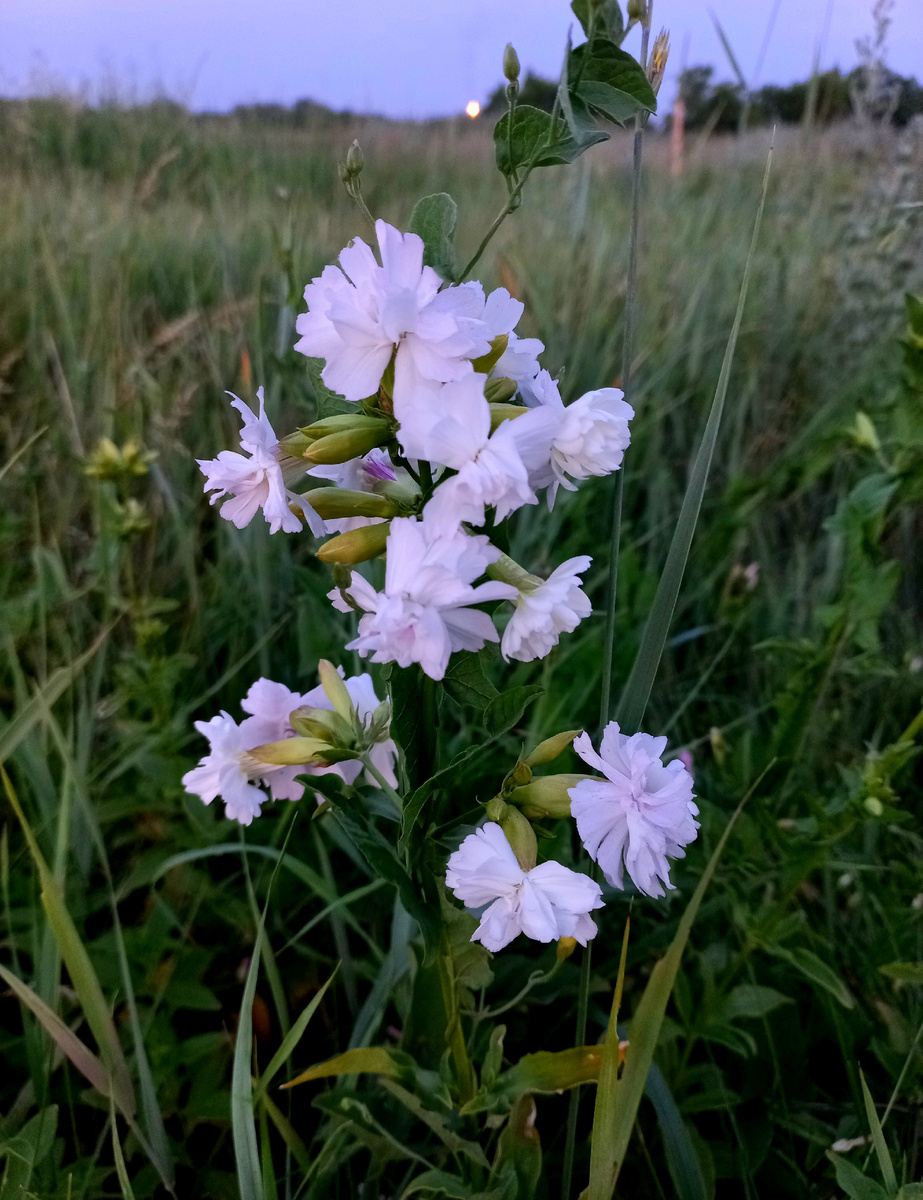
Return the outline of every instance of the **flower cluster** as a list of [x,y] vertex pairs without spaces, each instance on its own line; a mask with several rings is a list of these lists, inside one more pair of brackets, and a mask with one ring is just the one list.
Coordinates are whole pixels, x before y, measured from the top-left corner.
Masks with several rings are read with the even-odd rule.
[[[240,706],[248,716],[239,723],[224,710],[208,721],[197,721],[194,728],[209,740],[209,752],[182,780],[186,791],[208,804],[220,796],[224,800],[226,817],[248,826],[259,813],[268,793],[273,800],[299,800],[306,789],[298,776],[314,776],[334,772],[351,785],[365,769],[360,750],[366,749],[370,764],[393,786],[396,782],[394,767],[397,752],[388,730],[389,714],[377,699],[371,677],[365,674],[342,680],[356,724],[369,733],[367,748],[356,745],[357,757],[331,753],[334,743],[330,737],[314,738],[309,746],[295,727],[308,725],[315,732],[329,728],[330,722],[323,714],[334,714],[339,696],[330,679],[302,696],[282,684],[261,677],[251,686]],[[263,752],[281,745],[294,753],[269,755]]]
[[[307,311],[298,316],[296,350],[315,361],[325,387],[341,398],[340,411],[279,439],[266,416],[261,388],[258,415],[235,396],[233,406],[242,416],[241,449],[199,463],[213,501],[226,496],[220,514],[241,529],[261,510],[272,533],[308,530],[324,539],[317,557],[338,566],[329,600],[338,611],[358,615],[356,635],[346,648],[378,664],[418,665],[431,680],[444,680],[452,654],[498,643],[504,660],[541,660],[592,611],[581,581],[592,563],[586,554],[564,561],[545,579],[530,573],[491,542],[495,526],[543,493],[550,510],[559,491],[621,469],[633,412],[617,388],[601,388],[565,405],[557,383],[539,363],[542,342],[515,333],[525,307],[502,287],[488,294],[478,282],[447,284],[424,260],[424,242],[378,220],[376,250],[358,238],[304,290]],[[669,860],[681,857],[698,830],[691,775],[680,760],[662,763],[667,740],[639,733],[627,737],[611,722],[596,753],[587,735],[572,731],[550,739],[518,764],[487,808],[487,822],[463,840],[448,860],[447,885],[466,906],[482,915],[473,939],[496,952],[522,933],[542,943],[567,938],[584,944],[597,933],[591,913],[603,906],[602,889],[589,875],[550,860],[539,864],[533,819],[573,817],[581,842],[612,887],[622,888],[626,871],[640,892],[659,897],[670,887]],[[225,712],[195,727],[209,739],[210,751],[184,778],[185,789],[208,803],[220,795],[231,818],[249,825],[266,799],[298,799],[309,777],[336,771],[349,786],[364,772],[398,801],[389,705],[379,703],[368,674],[345,679],[327,662],[320,663],[321,686],[303,695],[261,678],[241,702],[246,717],[239,723]],[[531,766],[552,759],[570,744],[596,774],[532,777]],[[382,555],[386,564],[379,588],[356,567]],[[509,605],[498,627],[486,605]]]
[[[237,397],[232,404],[244,417],[240,453],[227,451],[199,464],[214,500],[226,495],[220,514],[242,528],[261,509],[272,531],[297,532],[305,523],[315,536],[335,535],[317,551],[323,560],[344,565],[350,573],[330,595],[336,607],[360,613],[359,632],[351,647],[376,662],[417,663],[435,680],[444,676],[451,653],[501,640],[491,617],[478,606],[506,600],[514,606],[500,644],[504,657],[525,661],[543,657],[592,610],[580,583],[592,560],[586,555],[567,561],[545,581],[529,574],[498,552],[478,530],[536,502],[542,490],[551,508],[559,488],[620,469],[633,413],[617,389],[603,388],[564,405],[556,382],[540,367],[541,341],[515,334],[525,307],[502,287],[487,294],[479,282],[448,285],[424,261],[423,240],[377,221],[377,252],[358,238],[304,290],[307,311],[298,316],[296,351],[320,362],[323,383],[356,410],[321,420],[280,441],[266,418],[262,390],[258,417]],[[384,586],[379,591],[354,567],[385,552],[387,564]],[[299,478],[310,490],[295,493],[290,486]],[[487,570],[492,580],[477,583]]]
[[[667,739],[642,733],[627,737],[613,721],[606,727],[598,755],[585,732],[572,742],[579,756],[602,776],[545,776],[511,789],[508,804],[494,799],[488,807],[488,816],[504,814],[468,835],[449,859],[446,881],[456,896],[470,909],[483,911],[473,938],[496,952],[522,932],[541,943],[569,936],[584,945],[597,928],[589,913],[603,906],[600,886],[586,875],[551,861],[535,866],[535,836],[524,815],[539,817],[573,816],[583,847],[600,866],[609,886],[622,889],[625,870],[641,893],[657,898],[671,887],[668,858],[681,858],[698,831],[691,775],[679,758],[662,764]],[[554,753],[574,738],[574,732],[562,736]]]

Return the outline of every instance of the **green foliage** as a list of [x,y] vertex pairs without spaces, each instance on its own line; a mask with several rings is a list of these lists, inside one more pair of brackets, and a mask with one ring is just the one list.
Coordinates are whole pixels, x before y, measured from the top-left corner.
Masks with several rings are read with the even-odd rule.
[[[254,1122],[261,1187],[321,1198],[360,1194],[498,1196],[535,1178],[533,1128],[542,1142],[540,1187],[558,1193],[567,1087],[587,1083],[575,1178],[585,1183],[592,1084],[627,901],[609,893],[596,944],[586,1047],[571,1048],[579,961],[524,942],[493,958],[470,941],[471,918],[436,893],[423,903],[443,915],[461,998],[455,1021],[477,1085],[464,1116],[438,963],[427,964],[417,921],[398,898],[406,873],[440,866],[523,753],[550,734],[595,723],[601,662],[599,620],[586,621],[541,668],[460,657],[428,700],[410,677],[403,718],[411,729],[433,711],[435,783],[422,766],[400,819],[376,789],[311,782],[266,913],[261,952],[254,953],[257,918],[294,807],[272,804],[240,844],[217,812],[184,795],[180,780],[204,748],[190,722],[228,709],[260,673],[306,690],[320,656],[352,635],[323,597],[331,585],[300,539],[234,530],[206,505],[194,461],[233,444],[236,422],[222,405],[225,386],[248,400],[261,382],[277,429],[347,409],[290,350],[300,288],[360,229],[341,199],[334,163],[354,134],[363,142],[370,207],[400,225],[417,195],[464,196],[456,243],[467,254],[498,203],[483,128],[396,128],[256,113],[204,120],[176,110],[86,110],[49,101],[2,107],[6,168],[0,196],[0,625],[0,744],[27,820],[103,999],[139,1098],[139,1134],[155,1149],[133,1035],[139,1029],[179,1195],[238,1197],[231,1102]],[[624,1195],[827,1197],[862,1178],[887,1195],[877,1146],[825,1153],[871,1129],[856,1063],[866,1073],[900,1196],[913,1195],[913,1123],[920,1085],[919,889],[920,577],[916,533],[923,487],[923,305],[911,300],[906,320],[853,289],[849,231],[867,218],[867,187],[893,166],[839,157],[825,141],[821,153],[786,144],[771,188],[700,521],[645,721],[691,753],[703,828],[663,902],[635,898],[622,1013],[636,1015],[736,799],[777,759],[739,822],[701,906],[653,1046],[652,1060],[618,1182]],[[643,269],[618,609],[615,681],[627,680],[682,504],[691,450],[706,421],[743,271],[765,145],[744,141],[736,158],[702,158],[674,181],[655,162],[643,196]],[[136,1200],[164,1195],[152,1156],[120,1116],[113,1141],[104,1057],[82,1008],[98,994],[63,966],[21,826],[9,806],[0,819],[1,1002],[0,1152],[5,1183],[48,1199],[125,1193],[118,1153]],[[536,172],[520,210],[485,255],[479,275],[530,300],[525,335],[541,337],[568,400],[619,375],[627,188],[620,164],[599,158],[592,173]],[[585,487],[544,513],[524,509],[510,527],[511,553],[543,575],[576,553],[597,557],[587,585],[598,610],[608,531],[598,496]],[[915,295],[923,288],[914,211],[890,207],[894,224],[875,233],[874,254]],[[278,1088],[305,1066],[372,1049],[400,1066],[398,1078],[362,1074]],[[83,469],[104,436],[157,455],[140,474],[91,478]],[[594,120],[574,86],[559,113],[569,139]],[[542,827],[563,860],[572,851],[563,821]],[[360,812],[390,850],[352,840]],[[472,740],[490,703],[498,715],[494,740]],[[134,1022],[119,956],[119,936],[137,1010]],[[310,821],[314,786],[331,793]]]
[[420,236],[424,244],[424,263],[432,267],[444,279],[450,281],[455,278],[455,261],[454,240],[458,211],[455,201],[445,192],[421,198],[416,204],[411,214],[409,227],[410,231]]

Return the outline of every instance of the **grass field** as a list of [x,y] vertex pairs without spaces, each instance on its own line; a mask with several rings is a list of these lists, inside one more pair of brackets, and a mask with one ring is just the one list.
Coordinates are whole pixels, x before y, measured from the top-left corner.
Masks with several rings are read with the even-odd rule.
[[[0,961],[90,1045],[100,1041],[61,941],[61,896],[134,1065],[134,1038],[141,1036],[153,1078],[138,1083],[142,1103],[155,1104],[175,1163],[178,1196],[224,1199],[239,1195],[230,1127],[231,1061],[250,955],[273,864],[270,855],[243,852],[239,830],[180,786],[180,777],[204,752],[191,723],[223,708],[232,711],[260,673],[307,690],[320,657],[335,656],[349,629],[326,601],[328,575],[310,541],[266,536],[262,524],[238,532],[208,508],[195,462],[234,444],[237,430],[223,395],[228,388],[249,399],[261,383],[280,431],[314,416],[304,361],[291,350],[302,288],[362,228],[335,168],[353,135],[366,152],[365,193],[370,209],[405,228],[414,200],[447,189],[460,204],[459,245],[470,252],[503,200],[486,127],[434,123],[429,127],[319,117],[302,129],[192,119],[174,108],[84,110],[53,100],[0,107],[0,754],[54,883],[42,882],[13,807],[0,798]],[[732,810],[755,786],[693,929],[617,1195],[797,1198],[845,1194],[826,1151],[862,1138],[842,1154],[857,1170],[872,1153],[859,1068],[882,1117],[899,1183],[923,1175],[923,838],[916,742],[923,728],[923,375],[908,348],[904,293],[923,292],[923,139],[910,131],[865,144],[843,129],[804,138],[782,131],[715,463],[647,727],[690,751],[703,820],[700,839],[673,871],[678,890],[662,901],[635,898],[623,1011],[629,1016]],[[629,673],[718,376],[747,255],[769,135],[691,146],[685,172],[669,173],[665,145],[649,138],[643,197],[634,435],[627,459],[615,670],[617,689]],[[328,820],[295,824],[270,902],[265,932],[272,950],[252,1008],[255,1054],[261,1070],[284,1032],[341,964],[287,1070],[295,1072],[352,1046],[397,1045],[418,1022],[405,913]],[[618,379],[626,276],[629,142],[617,136],[568,172],[537,172],[479,269],[485,284],[503,284],[527,304],[521,331],[543,340],[566,399]],[[119,1122],[10,989],[0,995],[0,1149],[10,1198],[166,1195],[135,1134]],[[281,1092],[261,1109],[281,1197],[399,1196],[415,1174],[452,1156],[390,1093],[366,1078]],[[506,770],[523,741],[597,722],[603,618],[587,620],[543,663],[495,669],[510,682],[541,683],[547,690],[486,760],[459,777],[459,806],[489,799],[485,774]],[[601,609],[607,544],[605,488],[583,490],[513,521],[512,553],[542,575],[568,555],[594,555],[589,588]],[[580,953],[505,1015],[505,1058],[572,1045]],[[593,959],[588,1041],[603,1035],[629,897],[609,896]],[[554,950],[520,941],[492,962],[491,1011],[514,999],[531,969],[554,962]],[[537,1129],[546,1155],[538,1196],[558,1197],[567,1096],[538,1097]],[[245,833],[248,846],[279,848],[298,806],[276,805]],[[447,761],[471,728],[471,714],[448,701],[442,713],[440,759]],[[576,1179],[584,1180],[592,1102],[582,1107]],[[98,451],[102,438],[138,452],[114,464]]]

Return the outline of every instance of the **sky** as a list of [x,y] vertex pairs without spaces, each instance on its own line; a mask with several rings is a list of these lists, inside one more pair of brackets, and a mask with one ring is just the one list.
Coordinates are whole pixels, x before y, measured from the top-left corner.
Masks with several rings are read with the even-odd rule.
[[[224,111],[237,104],[314,99],[333,108],[415,118],[460,113],[472,98],[482,102],[500,81],[504,43],[513,42],[523,66],[547,77],[557,77],[569,26],[574,22],[567,0],[0,0],[0,95],[17,95],[53,87],[74,90],[115,82],[121,94],[144,100],[163,93],[196,109]],[[654,31],[666,25],[673,41],[664,96],[671,100],[675,78],[683,65],[714,64],[720,77],[731,77],[710,13],[717,16],[751,85],[791,82],[808,76],[819,45],[822,66],[849,69],[856,63],[855,40],[871,32],[871,0],[654,0]],[[923,76],[923,0],[895,0],[886,51],[888,64],[901,74]],[[625,47],[637,52],[637,30]],[[763,43],[768,46],[757,74]]]

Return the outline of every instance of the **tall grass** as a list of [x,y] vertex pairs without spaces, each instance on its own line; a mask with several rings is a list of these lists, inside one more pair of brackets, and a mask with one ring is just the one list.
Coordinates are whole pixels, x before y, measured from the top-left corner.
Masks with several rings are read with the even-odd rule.
[[[261,1073],[298,1014],[343,963],[292,1058],[298,1069],[352,1046],[426,1040],[426,1014],[412,1009],[405,915],[323,823],[297,822],[267,908],[262,972],[249,967],[271,871],[296,810],[279,805],[240,842],[218,814],[183,794],[178,778],[201,751],[191,721],[236,703],[259,672],[301,686],[346,631],[322,596],[330,584],[303,541],[232,529],[206,506],[195,461],[234,441],[224,389],[246,396],[262,382],[277,430],[311,419],[314,399],[290,345],[299,289],[361,228],[339,185],[335,157],[358,135],[366,155],[365,194],[372,211],[404,226],[417,195],[447,189],[460,201],[460,246],[473,248],[501,199],[488,174],[490,140],[479,127],[317,121],[302,130],[192,118],[175,108],[81,110],[53,100],[0,108],[5,161],[0,183],[0,751],[119,1026],[141,1032],[181,1196],[237,1196],[229,1103],[234,1040],[245,979],[253,981],[253,1053]],[[734,804],[774,762],[744,814],[699,915],[655,1060],[664,1090],[642,1117],[619,1184],[623,1196],[687,1194],[665,1110],[684,1123],[709,1196],[835,1195],[832,1143],[868,1134],[859,1065],[879,1106],[894,1098],[885,1131],[901,1178],[918,1178],[923,999],[909,967],[923,958],[920,814],[913,753],[899,739],[923,705],[919,542],[923,449],[916,395],[901,379],[902,291],[923,289],[923,234],[909,207],[923,180],[920,146],[880,144],[874,158],[836,130],[824,141],[781,140],[711,481],[647,726],[689,750],[703,813],[702,843],[675,871],[680,894],[690,894]],[[683,178],[671,178],[655,138],[642,198],[643,263],[633,378],[633,443],[627,459],[614,688],[625,681],[671,535],[732,322],[766,147],[756,134],[730,154],[718,143],[698,147]],[[524,206],[504,226],[481,263],[483,277],[518,294],[568,397],[620,376],[630,142],[614,138],[566,181],[534,174]],[[161,1192],[150,1158],[11,994],[0,997],[0,1154],[28,1165],[26,1189],[51,1197]],[[271,1096],[279,1195],[398,1195],[413,1158],[445,1153],[387,1092],[311,1086]],[[2,808],[2,961],[92,1047],[14,812]],[[517,666],[514,682],[552,682],[529,716],[532,736],[595,722],[601,671],[601,620],[566,639],[543,667]],[[598,556],[589,583],[601,608],[608,529],[599,491],[582,490],[546,514],[520,513],[511,552],[540,572],[579,552]],[[505,1055],[571,1044],[578,971],[568,963],[509,1016]],[[668,898],[634,914],[622,1010],[629,1013],[654,962],[670,943],[683,904]],[[605,1030],[627,902],[611,897],[596,947],[589,1041]],[[515,996],[529,970],[548,962],[515,949],[494,961],[493,1007]],[[549,1163],[562,1156],[566,1098],[540,1098],[537,1124]],[[104,437],[153,457],[135,473],[106,466],[96,451]],[[464,741],[465,710],[445,708],[440,735],[445,755]],[[105,636],[74,680],[56,674]],[[527,735],[524,729],[492,751],[499,768]],[[135,996],[129,1000],[118,962],[121,939]],[[463,774],[458,803],[479,798]],[[582,1125],[577,1179],[589,1163]],[[122,928],[111,919],[110,872]]]

